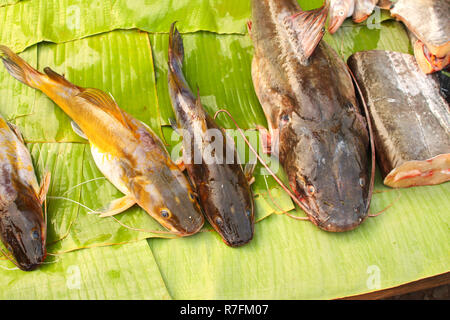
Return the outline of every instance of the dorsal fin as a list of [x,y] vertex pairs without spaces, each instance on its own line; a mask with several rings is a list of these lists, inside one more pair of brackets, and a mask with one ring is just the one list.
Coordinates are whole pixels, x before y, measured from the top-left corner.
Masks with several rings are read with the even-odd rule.
[[72,87],[76,87],[75,85],[70,82],[61,75],[51,69],[52,68],[46,67],[44,70],[45,74],[51,79],[61,84]]
[[98,89],[92,88],[82,89],[82,92],[77,95],[77,96],[86,100],[111,114],[125,126],[131,129],[122,110],[120,108],[114,99],[111,94],[102,91]]

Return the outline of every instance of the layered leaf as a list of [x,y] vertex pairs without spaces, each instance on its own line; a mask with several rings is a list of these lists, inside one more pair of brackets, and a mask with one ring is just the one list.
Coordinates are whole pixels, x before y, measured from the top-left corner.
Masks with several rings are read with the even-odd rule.
[[0,285],[5,289],[0,291],[0,299],[14,300],[19,299],[33,300],[42,299],[171,299],[170,295],[167,290],[151,251],[145,240],[130,244],[97,248],[69,253],[48,258],[46,264],[33,272],[22,272],[16,268],[12,268],[3,261],[0,261]]

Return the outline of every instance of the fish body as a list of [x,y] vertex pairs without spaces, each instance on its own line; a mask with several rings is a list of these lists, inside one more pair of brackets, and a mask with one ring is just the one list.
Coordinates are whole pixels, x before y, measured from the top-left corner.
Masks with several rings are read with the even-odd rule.
[[328,28],[329,32],[332,34],[336,32],[342,24],[346,18],[350,17],[353,15],[355,7],[355,0],[330,0],[330,9],[329,18],[330,20]]
[[113,202],[103,211],[103,216],[113,215],[124,211],[136,203],[167,229],[182,236],[194,234],[203,226],[204,220],[189,182],[180,170],[171,160],[162,142],[150,128],[121,110],[111,96],[97,89],[85,88],[78,87],[48,68],[44,69],[45,75],[34,69],[7,48],[2,46],[3,61],[10,74],[20,81],[43,92],[51,99],[75,122],[73,126],[77,132],[89,140],[93,157],[99,169],[126,197]]
[[[184,55],[183,43],[181,37],[176,28],[172,24],[169,43],[169,73],[168,78],[170,95],[177,120],[176,130],[183,133],[183,161],[188,174],[196,189],[200,203],[209,222],[220,235],[226,244],[233,247],[241,246],[247,243],[253,238],[254,228],[254,209],[252,193],[247,179],[238,160],[238,156],[233,141],[229,141],[225,133],[205,111],[200,102],[200,96],[195,98],[182,72],[182,67]],[[205,149],[213,144],[217,146],[214,156]]]
[[377,149],[378,160],[384,179],[384,184],[396,188],[437,184],[450,180],[450,117],[449,106],[445,99],[440,93],[439,81],[436,76],[426,75],[421,72],[412,55],[397,52],[381,51],[375,51],[357,52],[349,58],[349,65],[353,71],[360,85],[367,104],[374,128],[374,138]]
[[[298,35],[286,33],[283,29],[284,16],[291,16],[300,10],[296,1],[253,0],[252,39],[256,50],[252,66],[252,75],[255,89],[267,119],[272,137],[279,131],[279,159],[288,176],[290,185],[296,195],[309,209],[307,213],[312,222],[324,230],[337,232],[355,229],[367,216],[369,201],[369,180],[367,152],[369,139],[364,119],[360,115],[351,77],[346,66],[333,49],[323,42],[319,44],[306,65],[302,63],[290,44],[299,40]],[[317,25],[312,28],[305,23],[296,27],[317,30]],[[317,18],[314,23],[325,23]],[[283,7],[277,13],[273,8]],[[317,39],[313,34],[310,38]],[[325,10],[321,13],[326,16]]]
[[393,5],[390,12],[393,17],[403,22],[419,41],[413,42],[416,59],[424,72],[427,73],[438,71],[444,69],[450,62],[450,1],[446,0],[397,0]]
[[40,196],[41,192],[34,170],[31,157],[18,131],[0,116],[0,238],[11,253],[16,261],[19,268],[25,271],[30,271],[38,267],[46,259],[46,234],[47,230],[44,218]]

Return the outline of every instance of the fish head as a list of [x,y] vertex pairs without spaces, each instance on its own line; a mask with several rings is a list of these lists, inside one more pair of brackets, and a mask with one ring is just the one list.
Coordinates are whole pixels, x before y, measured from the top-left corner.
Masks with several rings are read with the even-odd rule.
[[351,142],[343,138],[341,132],[335,133],[331,130],[311,130],[303,126],[296,126],[295,132],[293,128],[281,131],[280,139],[288,140],[280,144],[280,159],[284,166],[289,179],[290,185],[299,200],[306,206],[308,215],[311,221],[323,230],[334,232],[339,232],[351,230],[357,227],[368,216],[368,203],[369,175],[367,165],[367,156],[365,148],[362,143],[358,146],[359,142],[355,141]]
[[445,69],[450,63],[450,53],[443,57],[438,57],[432,54],[425,44],[419,40],[414,41],[414,54],[416,58],[417,63],[422,71],[427,74],[433,73]]
[[17,195],[16,199],[9,204],[0,214],[0,235],[4,243],[15,259],[19,268],[25,271],[30,271],[35,269],[45,260],[46,254],[46,225],[43,216],[42,208],[35,194],[30,189],[29,192],[24,187]]
[[170,231],[182,236],[188,236],[197,233],[203,226],[204,220],[196,195],[188,181],[180,170],[172,163],[172,168],[164,167],[152,177],[152,181],[144,181],[133,186],[133,194],[137,196],[137,203],[156,220],[163,226]]
[[331,34],[335,33],[339,28],[345,20],[345,19],[353,14],[354,4],[354,0],[337,0],[331,2],[329,24],[328,29]]
[[[217,181],[212,181],[209,186],[205,186],[205,190],[200,192],[203,197],[201,201],[208,220],[213,227],[220,235],[224,243],[231,247],[239,247],[251,241],[254,233],[254,206],[250,188],[244,177],[241,182],[229,180]],[[230,177],[237,175],[228,175]]]

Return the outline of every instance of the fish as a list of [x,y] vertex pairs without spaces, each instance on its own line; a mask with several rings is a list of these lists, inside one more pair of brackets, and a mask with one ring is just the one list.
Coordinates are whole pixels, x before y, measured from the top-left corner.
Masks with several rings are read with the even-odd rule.
[[354,53],[349,59],[348,63],[354,74],[360,86],[367,104],[374,128],[374,137],[379,164],[384,180],[384,184],[393,188],[401,188],[424,185],[433,185],[442,183],[450,180],[450,106],[440,92],[440,87],[437,75],[426,75],[421,72],[413,56],[405,53],[376,50]]
[[418,41],[413,38],[414,52],[419,65],[424,73],[430,73],[442,70],[450,64],[450,21],[448,17],[450,16],[450,2],[446,0],[397,0],[393,5],[390,11],[392,16],[405,24],[408,29]]
[[[254,47],[254,56],[252,64],[252,77],[255,90],[268,122],[270,141],[274,141],[277,146],[269,149],[277,151],[281,165],[288,176],[289,184],[298,200],[304,204],[309,219],[322,230],[333,232],[341,232],[355,229],[367,218],[370,201],[370,184],[367,153],[369,144],[369,137],[364,117],[360,113],[357,99],[351,76],[345,63],[329,45],[322,41],[322,29],[328,13],[327,4],[315,11],[303,11],[295,0],[253,0],[251,37]],[[299,55],[292,43],[315,49],[309,57]],[[302,18],[287,23],[293,16]],[[296,28],[290,32],[285,31],[292,25]]]
[[360,23],[364,21],[371,15],[375,8],[377,3],[378,3],[378,0],[355,0],[355,5],[354,12],[352,18],[355,23]]
[[46,173],[40,186],[38,183],[31,157],[18,128],[0,116],[0,239],[16,260],[11,260],[23,271],[33,271],[44,262],[47,254],[46,247],[47,227],[42,208],[47,193],[50,180],[50,174]]
[[[198,195],[200,203],[207,219],[228,246],[235,247],[241,246],[251,241],[254,233],[254,208],[252,192],[250,187],[251,173],[245,174],[239,162],[233,140],[229,141],[225,132],[215,122],[202,106],[199,93],[195,99],[182,71],[184,52],[183,41],[180,34],[172,23],[169,39],[169,65],[168,80],[170,96],[176,119],[172,127],[183,136],[183,152],[182,161]],[[218,144],[214,156],[207,157],[211,154],[206,151],[213,141]],[[200,158],[195,157],[200,154]]]
[[393,3],[396,0],[379,0],[377,4],[378,7],[382,9],[388,10],[392,7]]
[[330,4],[329,21],[328,31],[333,34],[338,30],[346,18],[353,16],[355,5],[355,0],[331,0]]
[[182,172],[171,159],[163,143],[155,133],[144,123],[135,119],[120,108],[112,96],[98,89],[78,87],[48,67],[42,73],[36,70],[5,46],[0,46],[1,57],[8,72],[15,78],[25,84],[41,91],[57,104],[72,120],[72,127],[77,134],[89,141],[91,152],[96,165],[104,175],[125,196],[96,211],[102,217],[111,216],[121,213],[137,204],[169,231],[181,236],[188,236],[196,233],[203,227],[204,219],[191,185]]
[[450,64],[450,54],[449,54],[442,58],[440,58],[432,54],[424,43],[415,36],[412,32],[408,30],[408,34],[414,51],[414,55],[417,63],[422,71],[426,74],[430,74],[435,72],[440,71]]

